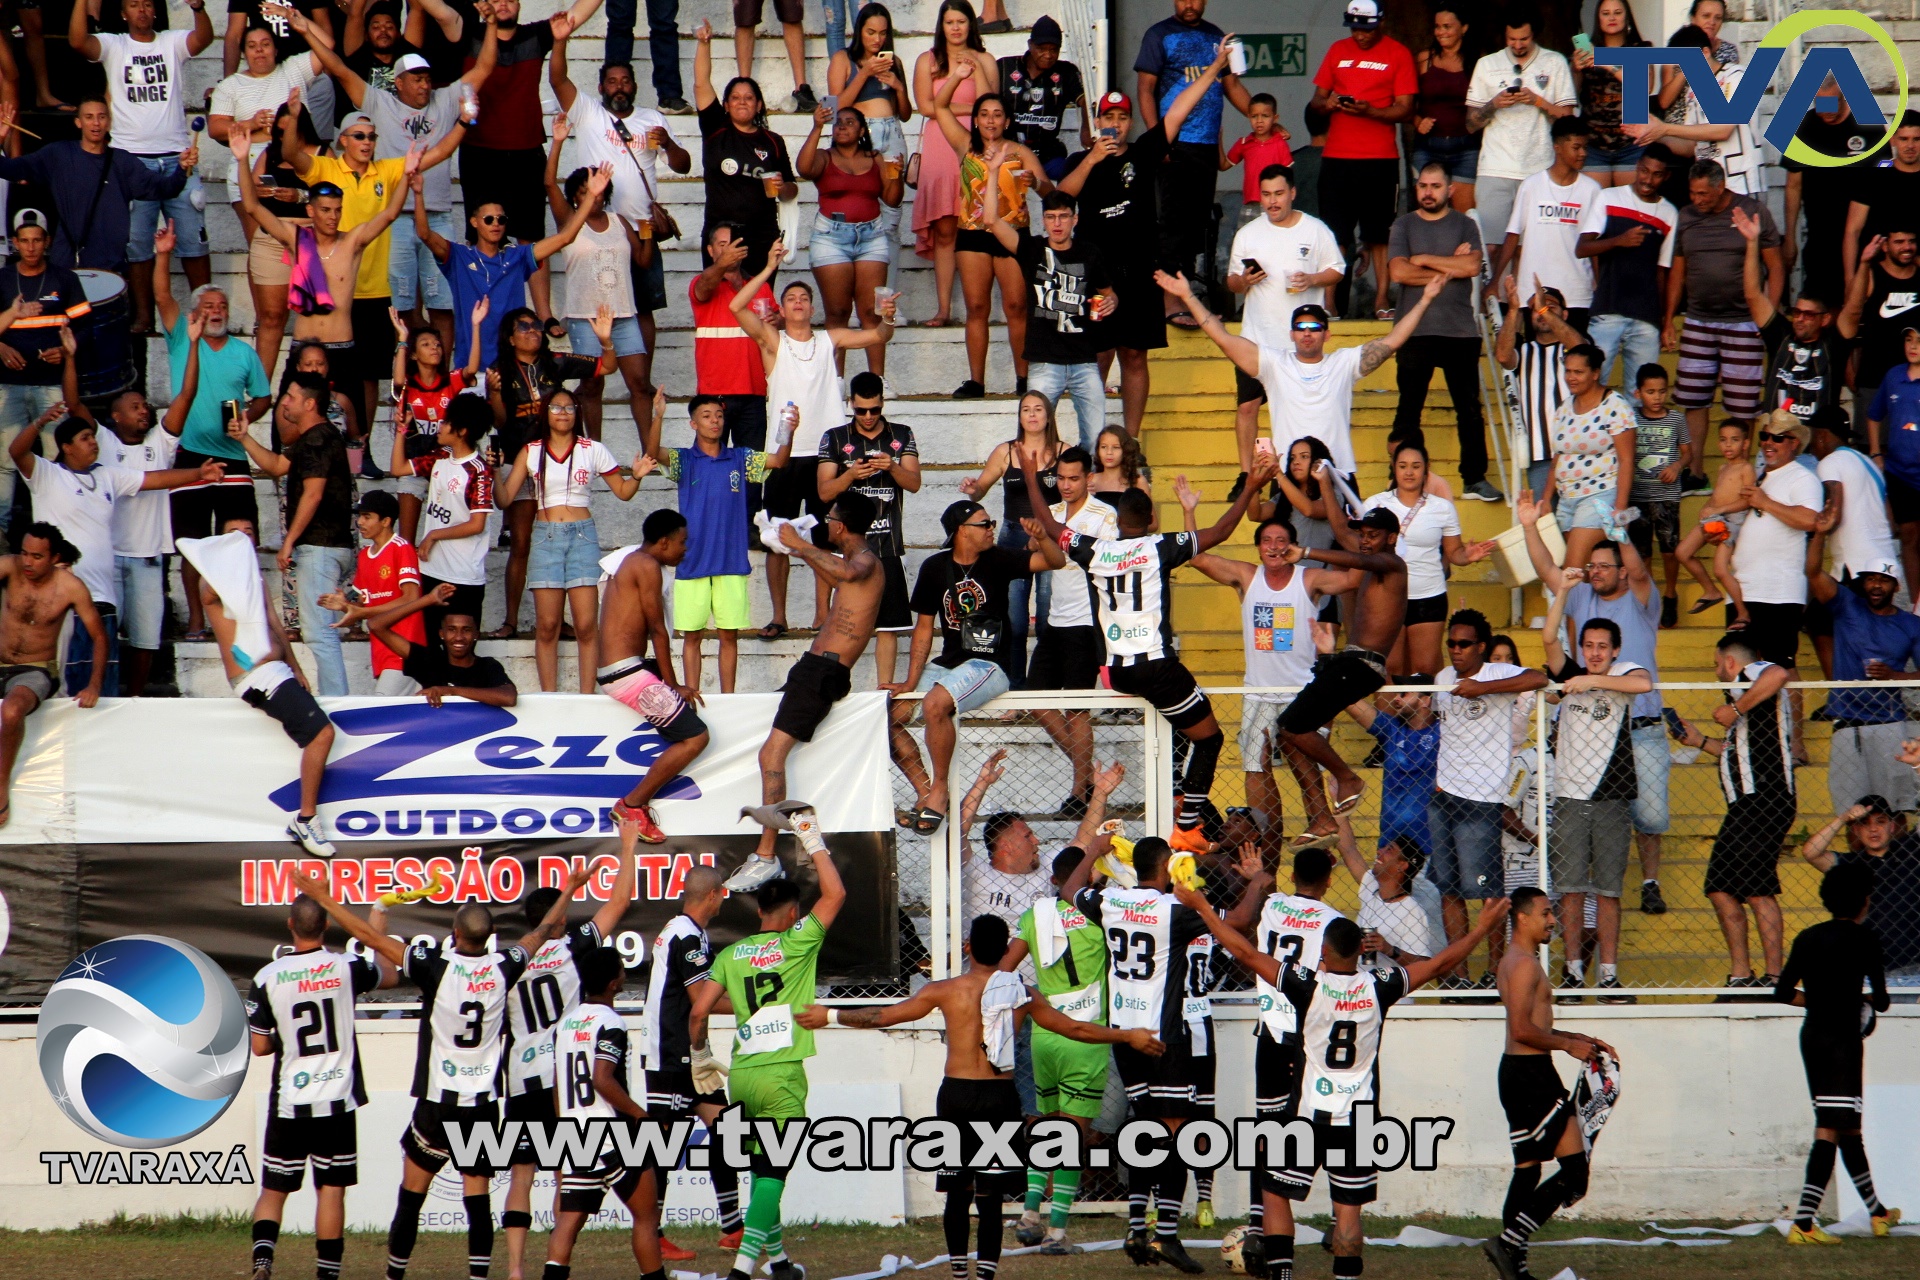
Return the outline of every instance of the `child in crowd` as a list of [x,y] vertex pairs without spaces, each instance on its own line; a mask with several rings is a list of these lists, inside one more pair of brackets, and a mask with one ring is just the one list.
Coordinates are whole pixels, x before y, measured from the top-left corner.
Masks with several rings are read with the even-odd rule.
[[[1432,847],[1427,819],[1428,804],[1435,790],[1440,728],[1430,694],[1419,692],[1386,693],[1350,705],[1346,712],[1380,744],[1383,767],[1379,835],[1381,845],[1398,838],[1413,845],[1423,855],[1430,855]],[[1396,684],[1425,686],[1433,683],[1430,674],[1410,674]]]
[[1243,205],[1236,223],[1236,229],[1254,220],[1261,212],[1259,185],[1260,174],[1269,166],[1277,164],[1291,167],[1293,159],[1288,132],[1279,124],[1276,98],[1269,93],[1258,93],[1251,98],[1247,113],[1251,132],[1235,141],[1223,154],[1219,165],[1222,171],[1230,170],[1237,165],[1243,166]]
[[1670,377],[1660,364],[1651,363],[1641,366],[1636,375],[1636,446],[1630,503],[1641,512],[1629,528],[1627,533],[1643,562],[1650,565],[1656,540],[1662,553],[1664,568],[1661,628],[1677,626],[1677,594],[1680,497],[1680,476],[1692,467],[1691,447],[1684,415],[1669,402]]
[[[1696,529],[1690,530],[1677,548],[1676,557],[1707,592],[1689,609],[1692,615],[1732,601],[1737,622],[1744,624],[1748,617],[1732,568],[1732,551],[1749,507],[1742,490],[1758,483],[1756,470],[1749,458],[1750,427],[1744,421],[1729,419],[1720,425],[1717,442],[1723,462]],[[1710,542],[1716,546],[1711,570],[1699,558],[1702,548]]]

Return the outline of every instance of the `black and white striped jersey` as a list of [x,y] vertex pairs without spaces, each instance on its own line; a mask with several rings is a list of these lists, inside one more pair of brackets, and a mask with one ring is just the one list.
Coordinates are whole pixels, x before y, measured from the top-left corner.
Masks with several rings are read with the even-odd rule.
[[691,1068],[689,1025],[692,1001],[690,986],[706,978],[713,962],[709,939],[704,929],[688,915],[678,914],[663,928],[655,940],[652,966],[649,977],[643,1058],[645,1069],[653,1071],[682,1071]]
[[1129,666],[1175,656],[1169,610],[1171,601],[1170,573],[1197,554],[1195,535],[1184,532],[1127,539],[1102,539],[1071,533],[1063,544],[1069,559],[1085,568],[1091,583],[1110,666]]
[[[1284,966],[1297,965],[1311,970],[1319,967],[1325,928],[1332,921],[1342,917],[1338,911],[1319,899],[1277,892],[1269,895],[1259,915],[1254,942],[1262,953],[1279,959]],[[1276,1043],[1288,1043],[1298,1038],[1300,1031],[1298,1012],[1277,986],[1256,974],[1259,1020],[1255,1035],[1264,1034]]]
[[1385,970],[1365,969],[1352,973],[1317,972],[1292,963],[1282,970],[1280,990],[1299,1012],[1304,1066],[1297,1105],[1300,1115],[1321,1114],[1338,1123],[1347,1123],[1355,1102],[1378,1102],[1378,1055],[1382,1029],[1388,1009],[1408,993],[1408,974],[1397,964]]
[[[1794,792],[1794,774],[1791,738],[1792,713],[1790,702],[1782,693],[1739,716],[1728,732],[1719,764],[1720,780],[1729,805],[1747,796],[1773,794],[1791,805]],[[1760,659],[1742,669],[1734,683],[1749,686],[1772,664]],[[1744,690],[1722,690],[1727,704],[1736,702]]]
[[354,1026],[355,997],[379,986],[380,970],[374,961],[317,948],[284,955],[258,970],[247,998],[249,1030],[274,1040],[274,1058],[269,1101],[271,1114],[280,1118],[301,1118],[349,1113],[367,1101]]
[[438,943],[423,941],[406,950],[402,973],[421,989],[423,1006],[412,1092],[416,1099],[469,1108],[496,1097],[510,991],[527,967],[530,957],[517,945],[478,955],[467,955],[450,949],[443,952]]
[[614,1118],[619,1114],[599,1092],[594,1080],[596,1062],[605,1061],[611,1066],[614,1077],[624,1083],[628,1078],[629,1035],[622,1015],[609,1005],[588,1002],[570,1010],[556,1022],[549,1036],[551,1059],[557,1067],[557,1114],[564,1119]]
[[1170,1048],[1188,1045],[1185,1008],[1189,943],[1206,931],[1198,913],[1179,903],[1172,893],[1144,887],[1132,889],[1105,887],[1084,889],[1075,902],[1082,912],[1099,922],[1106,935],[1109,957],[1108,986],[1108,1024],[1121,1029],[1143,1028],[1151,1030]]
[[544,944],[527,965],[509,1000],[505,1061],[508,1096],[517,1096],[536,1089],[551,1089],[555,1082],[550,1030],[562,1015],[572,1010],[580,1001],[579,961],[588,954],[608,944],[595,924],[590,920],[569,926],[563,935]]

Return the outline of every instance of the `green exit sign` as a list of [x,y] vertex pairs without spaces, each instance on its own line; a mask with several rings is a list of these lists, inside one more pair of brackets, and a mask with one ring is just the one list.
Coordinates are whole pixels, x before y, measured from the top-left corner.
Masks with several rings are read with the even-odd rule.
[[1238,37],[1246,47],[1248,62],[1247,77],[1286,77],[1307,75],[1307,37],[1305,33],[1246,34]]

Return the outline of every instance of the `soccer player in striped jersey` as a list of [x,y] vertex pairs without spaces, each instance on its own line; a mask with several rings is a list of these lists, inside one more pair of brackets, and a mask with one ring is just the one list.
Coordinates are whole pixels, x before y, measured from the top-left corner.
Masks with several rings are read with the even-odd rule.
[[[642,833],[636,811],[630,811],[620,820],[621,846],[617,872],[606,901],[590,920],[567,926],[534,954],[508,1002],[508,1032],[502,1063],[507,1084],[504,1119],[546,1123],[555,1118],[554,1068],[552,1026],[582,1000],[581,965],[588,957],[609,947],[609,938],[633,900],[636,872],[633,853]],[[506,1238],[510,1276],[522,1274],[536,1169],[534,1147],[524,1128],[511,1155],[511,1174],[501,1221]],[[560,896],[557,888],[543,887],[525,894],[524,909],[528,925],[537,927]],[[671,1261],[686,1261],[696,1255],[661,1242]]]
[[[253,1213],[253,1280],[269,1280],[287,1195],[301,1189],[309,1161],[313,1167],[316,1196],[315,1227],[318,1280],[339,1280],[344,1248],[345,1189],[357,1183],[356,1110],[367,1101],[354,1024],[355,998],[369,990],[396,985],[396,971],[371,959],[325,950],[326,912],[316,900],[303,894],[293,899],[287,921],[295,949],[258,970],[246,1002],[253,1054],[274,1058],[262,1155],[261,1192]],[[376,909],[374,927],[383,927],[385,913]]]
[[[1506,899],[1488,901],[1473,929],[1433,958],[1382,970],[1361,968],[1362,930],[1350,920],[1337,918],[1326,925],[1317,970],[1259,950],[1246,936],[1219,918],[1198,890],[1177,886],[1174,892],[1235,959],[1277,990],[1298,1012],[1304,1063],[1300,1096],[1314,1101],[1311,1110],[1299,1109],[1314,1126],[1313,1160],[1307,1160],[1290,1144],[1287,1163],[1277,1177],[1281,1193],[1291,1202],[1307,1198],[1319,1165],[1327,1166],[1335,1222],[1329,1238],[1335,1277],[1350,1280],[1363,1274],[1362,1207],[1377,1197],[1377,1174],[1355,1148],[1352,1108],[1357,1102],[1378,1105],[1378,1054],[1384,1019],[1391,1005],[1431,979],[1452,971],[1507,913]],[[1291,1280],[1291,1264],[1268,1263],[1270,1280]],[[1342,1155],[1339,1163],[1328,1162],[1329,1151]]]
[[[335,901],[319,879],[296,873],[292,887],[317,901],[337,924],[421,989],[423,1006],[412,1091],[417,1103],[403,1140],[403,1177],[388,1241],[387,1280],[404,1280],[418,1233],[420,1215],[433,1178],[451,1159],[447,1129],[454,1125],[492,1125],[500,1119],[496,1093],[509,996],[534,953],[563,930],[567,902],[592,876],[590,867],[576,868],[542,922],[513,945],[500,950],[489,949],[495,925],[489,909],[472,901],[455,910],[452,948],[424,940],[409,947]],[[491,1165],[484,1155],[470,1167],[461,1169],[468,1226],[468,1280],[486,1280],[490,1272],[494,1232],[490,1203]]]

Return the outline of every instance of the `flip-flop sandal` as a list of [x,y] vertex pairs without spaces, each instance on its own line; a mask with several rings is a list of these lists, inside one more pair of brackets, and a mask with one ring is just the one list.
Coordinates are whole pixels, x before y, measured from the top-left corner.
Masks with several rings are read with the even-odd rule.
[[208,642],[215,638],[210,628],[201,628],[186,633],[179,638],[184,642]]
[[1377,321],[1393,321],[1397,319],[1397,312],[1395,308],[1380,308],[1376,310],[1375,317]]
[[544,332],[549,339],[563,339],[568,337],[568,330],[565,324],[557,317],[551,317],[544,323]]
[[1166,323],[1185,330],[1198,330],[1201,326],[1191,315],[1189,311],[1183,309],[1167,314]]
[[1364,783],[1361,789],[1345,799],[1336,801],[1332,807],[1332,812],[1337,815],[1348,813],[1358,805],[1365,793]]
[[1337,832],[1322,835],[1306,832],[1295,838],[1290,847],[1295,852],[1316,849],[1330,848],[1337,844],[1339,838]]
[[759,630],[759,636],[766,640],[777,640],[786,635],[789,629],[785,623],[771,622]]
[[1726,598],[1724,597],[1703,598],[1690,607],[1689,614],[1696,615],[1704,612],[1713,607],[1722,606],[1726,603]]
[[916,817],[915,810],[895,808],[895,815],[896,825],[904,829],[912,830]]
[[927,807],[922,806],[915,811],[913,829],[918,834],[931,835],[937,832],[946,819],[945,814]]
[[501,626],[484,634],[482,638],[489,639],[513,639],[516,635],[516,630],[512,625],[502,624]]
[[1726,631],[1730,633],[1743,631],[1749,627],[1750,623],[1750,619],[1737,619],[1727,624]]
[[953,321],[950,316],[945,318],[939,317],[931,317],[919,323],[918,327],[932,329],[941,329],[952,327]]

